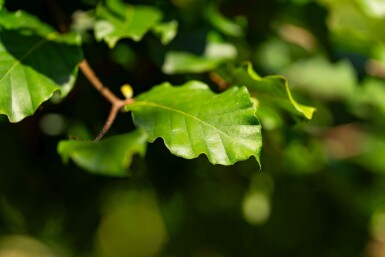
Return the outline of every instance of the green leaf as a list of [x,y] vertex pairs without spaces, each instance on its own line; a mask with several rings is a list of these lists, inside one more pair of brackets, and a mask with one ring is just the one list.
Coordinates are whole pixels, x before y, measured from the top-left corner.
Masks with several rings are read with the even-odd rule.
[[234,59],[237,55],[237,50],[233,45],[228,43],[220,42],[220,39],[217,39],[215,34],[210,34],[208,37],[208,42],[204,52],[201,56],[190,53],[185,52],[181,52],[171,51],[167,53],[165,59],[164,63],[162,67],[162,71],[167,74],[195,73],[200,73],[209,71],[213,70],[217,67],[222,63],[226,61]]
[[212,70],[216,68],[222,61],[221,59],[211,59],[203,56],[199,56],[192,53],[171,51],[166,54],[165,61],[162,67],[162,71],[167,74],[195,73],[200,73]]
[[129,38],[139,42],[147,32],[157,25],[162,17],[162,12],[159,10],[150,6],[130,5],[124,3],[120,0],[107,0],[107,6],[100,5],[98,6],[96,16],[97,20],[95,24],[95,36],[98,41],[104,40],[111,49],[116,45],[117,41],[123,38]]
[[206,155],[211,163],[215,164],[230,165],[253,156],[259,161],[259,156],[262,144],[261,135],[261,126],[255,114],[256,109],[245,87],[239,88],[235,87],[219,95],[215,94],[203,83],[196,81],[191,81],[181,86],[175,87],[168,83],[164,83],[138,96],[133,104],[126,106],[127,110],[131,110],[134,122],[137,126],[144,129],[149,135],[148,141],[152,142],[157,138],[163,138],[165,145],[173,154],[189,159],[195,158],[202,154]]
[[11,122],[17,122],[28,116],[33,114],[40,104],[53,96],[54,92],[59,91],[62,97],[66,96],[73,86],[77,75],[77,64],[82,60],[82,54],[80,46],[80,39],[75,35],[61,35],[34,17],[26,13],[19,11],[15,13],[10,13],[0,9],[0,61],[1,65],[0,72],[0,114],[6,114]]
[[250,62],[245,65],[233,70],[233,73],[226,74],[222,74],[231,84],[244,85],[249,89],[251,95],[257,99],[259,104],[260,108],[268,107],[270,108],[273,106],[283,109],[297,115],[301,115],[308,119],[311,119],[316,109],[312,107],[300,104],[294,99],[289,87],[288,81],[285,77],[278,75],[272,75],[264,77],[260,77],[254,70]]
[[[341,0],[337,1],[331,0],[318,0],[319,3],[329,9],[328,25],[330,29],[338,39],[340,41],[345,44],[353,44],[356,42],[348,42],[352,40],[373,44],[373,41],[378,41],[385,42],[385,37],[383,32],[383,28],[385,24],[385,8],[384,1],[378,0]],[[370,48],[370,44],[366,46]]]
[[178,27],[178,22],[174,20],[173,21],[162,23],[160,23],[153,27],[152,29],[155,34],[159,36],[162,44],[165,45],[171,42],[175,37],[177,33]]
[[365,78],[359,87],[357,87],[354,93],[348,101],[349,106],[357,116],[366,119],[370,118],[380,117],[385,115],[385,84],[383,80],[372,78]]
[[321,56],[317,56],[312,58],[294,63],[283,71],[288,77],[291,82],[299,89],[313,95],[314,97],[333,100],[349,98],[354,92],[357,82],[356,73],[351,63],[345,60],[333,63]]
[[1,10],[5,2],[5,0],[0,0],[0,8]]
[[217,29],[223,33],[230,36],[239,37],[243,36],[244,32],[243,31],[243,27],[222,15],[214,5],[211,5],[206,8],[205,9],[205,15],[211,24]]
[[84,169],[96,174],[120,177],[128,176],[128,168],[131,164],[134,153],[144,156],[146,149],[146,135],[143,131],[137,130],[136,131],[126,134],[110,137],[99,142],[91,141],[87,141],[65,140],[60,142],[58,146],[58,152],[61,156],[64,163],[71,159],[78,165]]

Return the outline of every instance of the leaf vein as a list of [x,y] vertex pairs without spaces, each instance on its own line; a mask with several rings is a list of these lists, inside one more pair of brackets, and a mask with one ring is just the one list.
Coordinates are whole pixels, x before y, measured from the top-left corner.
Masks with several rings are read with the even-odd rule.
[[[156,103],[152,102],[144,101],[145,100],[140,100],[135,103],[137,105],[141,105],[154,107],[159,108],[173,112],[175,112],[193,119],[204,125],[213,129],[219,133],[230,138],[233,138],[233,136],[232,136],[221,130],[209,123],[197,117],[185,112],[171,107]],[[237,139],[244,139],[246,138],[239,137],[235,137]]]
[[49,41],[50,40],[46,38],[44,39],[43,39],[38,42],[33,46],[19,59],[15,62],[3,76],[3,77],[0,78],[0,82],[14,70],[17,66],[21,64],[21,62],[29,56],[35,51]]

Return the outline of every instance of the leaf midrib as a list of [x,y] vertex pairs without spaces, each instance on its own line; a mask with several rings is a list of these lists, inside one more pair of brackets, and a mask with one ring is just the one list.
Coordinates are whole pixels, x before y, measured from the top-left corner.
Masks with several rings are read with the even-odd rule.
[[[140,100],[135,102],[135,105],[145,105],[159,108],[170,111],[178,113],[182,115],[184,115],[193,119],[215,130],[219,133],[230,138],[235,138],[207,122],[197,117],[185,112],[171,107],[156,103]],[[245,138],[241,138],[239,139],[243,139]]]

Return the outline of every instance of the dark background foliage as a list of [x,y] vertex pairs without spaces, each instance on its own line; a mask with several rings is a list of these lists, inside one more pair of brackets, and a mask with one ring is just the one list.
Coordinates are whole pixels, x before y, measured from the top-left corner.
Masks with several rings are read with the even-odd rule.
[[[33,115],[16,124],[9,123],[3,116],[0,121],[0,236],[0,257],[9,244],[9,240],[25,240],[33,238],[36,245],[42,242],[57,256],[192,256],[196,257],[239,256],[314,256],[384,256],[384,163],[383,111],[365,89],[365,80],[370,78],[364,64],[375,56],[354,47],[334,39],[332,27],[328,25],[327,19],[331,12],[322,1],[257,0],[215,1],[221,13],[230,18],[245,16],[248,24],[244,39],[223,36],[239,49],[238,61],[251,60],[260,74],[285,74],[292,81],[299,99],[319,108],[312,121],[298,123],[286,114],[282,114],[283,125],[263,130],[262,168],[252,159],[227,167],[210,165],[204,155],[194,160],[187,160],[172,156],[160,140],[148,145],[148,153],[144,159],[136,158],[128,178],[119,179],[89,174],[72,163],[64,165],[56,151],[57,143],[70,135],[84,137],[96,135],[104,122],[110,106],[89,84],[87,80],[80,74],[74,89],[64,101],[58,104],[47,102]],[[90,31],[83,47],[85,56],[103,82],[118,94],[120,85],[128,82],[134,87],[135,93],[143,92],[164,81],[179,84],[191,79],[200,79],[210,84],[214,90],[218,90],[207,74],[165,75],[160,68],[168,50],[181,50],[201,54],[205,46],[206,35],[214,28],[201,13],[212,1],[199,0],[152,1],[130,1],[130,3],[154,5],[164,11],[166,19],[177,19],[179,23],[178,35],[170,45],[163,47],[154,36],[149,34],[139,43],[124,38],[118,44],[128,57],[124,60],[119,59],[120,52],[94,40]],[[5,5],[9,11],[23,9],[59,30],[61,25],[70,26],[73,13],[78,10],[87,10],[95,7],[95,1],[8,0]],[[309,51],[283,32],[286,24],[294,25],[311,34],[316,42]],[[120,114],[108,135],[121,134],[133,129],[129,114]],[[343,79],[334,82],[342,91],[326,85],[345,70],[335,68],[342,59],[351,73],[352,93],[343,85],[351,82]],[[52,118],[63,125],[52,135],[48,134],[43,121]],[[319,56],[325,59],[325,65],[305,61]],[[310,76],[316,87],[308,86],[301,78]],[[357,100],[355,96],[367,94],[369,99]],[[385,87],[382,80],[375,78],[381,89]],[[14,235],[24,235],[15,239]]]

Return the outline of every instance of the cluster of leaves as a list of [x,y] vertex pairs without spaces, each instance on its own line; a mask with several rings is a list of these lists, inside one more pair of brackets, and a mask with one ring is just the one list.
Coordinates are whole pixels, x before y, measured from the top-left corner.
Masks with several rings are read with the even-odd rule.
[[[186,82],[180,86],[174,86],[167,82],[157,86],[133,98],[133,103],[127,104],[125,110],[132,113],[133,121],[138,130],[126,135],[122,135],[97,142],[70,140],[62,141],[57,148],[65,161],[69,158],[82,167],[93,172],[116,176],[126,176],[133,155],[139,153],[144,154],[147,141],[152,142],[157,138],[162,138],[165,144],[172,154],[190,159],[205,153],[212,164],[230,165],[253,156],[259,161],[262,143],[259,116],[262,122],[270,117],[269,111],[284,110],[307,119],[312,119],[314,108],[298,104],[292,97],[287,80],[280,76],[269,76],[262,78],[254,70],[250,63],[236,68],[237,48],[232,44],[224,41],[220,34],[237,39],[243,36],[242,26],[222,16],[213,5],[207,9],[206,15],[214,28],[208,37],[203,56],[181,51],[168,51],[161,69],[167,74],[178,74],[211,72],[220,81],[226,83],[225,92],[219,94],[213,93],[207,84],[194,80]],[[67,96],[76,82],[79,64],[83,57],[82,48],[88,45],[83,45],[81,35],[92,29],[96,41],[104,41],[111,50],[124,38],[140,42],[146,34],[151,31],[158,37],[163,45],[170,43],[177,34],[178,20],[164,21],[162,10],[151,6],[130,5],[118,0],[109,0],[97,5],[95,9],[88,11],[73,24],[69,33],[60,34],[37,18],[23,11],[9,12],[4,6],[0,11],[0,28],[1,60],[2,66],[0,76],[0,114],[6,114],[11,122],[17,122],[34,113],[41,104],[49,99],[57,101]]]
[[[383,116],[385,112],[384,53],[385,46],[382,31],[385,6],[382,0],[222,0],[142,0],[97,2],[92,0],[40,1],[0,1],[2,6],[0,18],[0,75],[0,133],[0,235],[0,255],[5,251],[15,251],[16,246],[30,245],[28,255],[37,250],[39,256],[139,256],[225,256],[382,256],[385,248],[384,221],[385,144]],[[131,83],[137,94],[123,110],[131,115],[119,115],[106,138],[98,142],[84,140],[99,132],[109,107],[76,69],[84,55],[107,87],[117,94],[122,84]],[[57,3],[72,20],[67,20],[56,13]],[[124,86],[124,97],[132,98],[130,87]],[[256,172],[258,166],[251,156],[261,160],[262,172]],[[118,177],[96,176],[82,171],[84,169],[95,173]],[[62,165],[62,161],[72,160],[76,165]],[[261,128],[263,132],[263,146],[260,157],[261,140]],[[20,6],[35,16],[17,10]],[[68,32],[60,35],[52,27]],[[65,140],[70,135],[81,140]],[[207,161],[229,165],[212,165]],[[145,157],[135,159],[135,154]],[[16,233],[24,236],[9,236]]]

